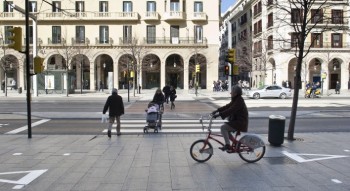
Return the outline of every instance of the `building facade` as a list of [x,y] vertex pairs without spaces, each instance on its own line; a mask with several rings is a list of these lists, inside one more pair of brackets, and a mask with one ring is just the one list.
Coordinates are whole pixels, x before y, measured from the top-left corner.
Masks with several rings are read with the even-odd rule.
[[[299,22],[301,9],[291,9],[289,15],[285,15],[281,10],[281,6],[288,7],[288,1],[278,1],[279,6],[276,6],[276,0],[242,0],[237,2],[233,7],[224,14],[223,20],[226,20],[226,28],[228,36],[228,46],[240,50],[244,49],[245,46],[250,45],[250,52],[238,51],[237,59],[250,55],[251,59],[250,66],[250,79],[252,87],[258,87],[264,84],[271,84],[275,83],[280,85],[284,82],[289,82],[290,86],[294,88],[294,79],[296,66],[297,62],[296,58],[297,34],[291,24]],[[320,82],[322,89],[326,92],[335,88],[336,82],[339,81],[341,85],[341,89],[347,89],[350,82],[349,75],[350,52],[349,39],[349,19],[348,21],[349,3],[347,0],[329,1],[316,1],[311,10],[308,16],[309,22],[308,27],[313,28],[306,37],[305,46],[305,51],[310,51],[303,60],[301,74],[302,87],[298,87],[304,89],[306,83]],[[244,40],[247,33],[249,41]],[[283,16],[284,20],[280,20]],[[243,41],[244,46],[241,45]],[[318,8],[322,5],[321,9]]]
[[[96,0],[76,1],[61,0],[50,3],[42,1],[29,1],[30,12],[37,17],[37,26],[32,21],[29,29],[31,53],[44,58],[45,71],[38,80],[38,88],[43,87],[48,88],[48,79],[54,83],[49,84],[51,89],[80,89],[99,90],[101,85],[104,88],[125,88],[129,86],[141,86],[146,89],[162,87],[167,84],[186,90],[193,86],[197,82],[199,87],[205,89],[211,86],[212,81],[218,79],[219,33],[220,1],[174,0],[163,0],[145,1],[131,0],[127,1],[117,0],[110,0],[100,1]],[[19,0],[3,2],[0,9],[4,11],[0,13],[2,53],[0,57],[5,68],[0,69],[0,79],[4,79],[5,70],[9,81],[15,79],[19,87],[25,87],[25,79],[24,55],[6,47],[9,42],[7,28],[19,26],[24,29],[25,20],[23,14],[13,9],[8,3],[24,8],[24,1]],[[200,65],[200,72],[195,72],[195,65]],[[55,71],[64,71],[59,75],[55,75]],[[65,71],[69,70],[68,81]],[[37,33],[36,47],[34,41]],[[46,84],[40,86],[40,82]],[[60,83],[60,87],[55,86]]]

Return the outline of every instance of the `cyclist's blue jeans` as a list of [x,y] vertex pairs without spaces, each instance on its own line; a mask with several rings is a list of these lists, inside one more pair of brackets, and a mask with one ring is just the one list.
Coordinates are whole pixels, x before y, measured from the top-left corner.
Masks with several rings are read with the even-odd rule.
[[228,145],[230,144],[230,139],[232,136],[233,135],[229,132],[235,132],[236,130],[232,127],[226,123],[224,123],[221,127],[221,133],[225,141],[225,144]]

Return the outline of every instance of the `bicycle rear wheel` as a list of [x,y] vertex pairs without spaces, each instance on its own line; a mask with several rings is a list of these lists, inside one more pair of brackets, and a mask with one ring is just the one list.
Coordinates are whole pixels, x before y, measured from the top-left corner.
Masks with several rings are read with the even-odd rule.
[[264,146],[257,148],[253,149],[239,142],[237,146],[238,150],[238,155],[239,153],[240,158],[249,163],[253,163],[259,161],[264,156],[266,147]]
[[205,140],[197,140],[191,145],[190,150],[190,154],[193,159],[198,162],[205,162],[209,160],[212,157],[213,153],[213,148],[212,146],[208,141],[207,144]]

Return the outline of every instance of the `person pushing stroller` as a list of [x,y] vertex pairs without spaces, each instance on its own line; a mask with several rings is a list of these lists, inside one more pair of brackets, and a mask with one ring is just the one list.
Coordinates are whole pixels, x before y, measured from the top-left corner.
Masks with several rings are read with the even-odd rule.
[[[164,106],[165,98],[161,90],[162,89],[157,89],[152,101],[154,103],[158,105],[159,107],[160,114],[161,113],[164,111]],[[162,116],[161,114],[159,120],[160,125],[161,127],[162,121]]]

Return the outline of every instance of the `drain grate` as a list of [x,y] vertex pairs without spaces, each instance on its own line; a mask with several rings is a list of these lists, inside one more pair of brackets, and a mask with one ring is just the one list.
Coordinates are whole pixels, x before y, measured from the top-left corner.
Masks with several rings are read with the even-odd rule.
[[274,165],[289,164],[298,164],[297,162],[287,157],[268,157],[264,158],[269,164]]
[[[303,142],[305,140],[302,138],[294,138],[294,141],[298,141]],[[283,138],[286,140],[288,140],[288,138],[286,137]]]

